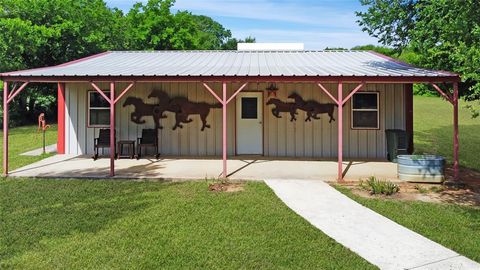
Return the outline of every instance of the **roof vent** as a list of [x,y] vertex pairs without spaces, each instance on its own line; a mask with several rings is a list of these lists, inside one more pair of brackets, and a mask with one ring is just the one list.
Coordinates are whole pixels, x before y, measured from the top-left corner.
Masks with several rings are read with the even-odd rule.
[[240,51],[303,51],[304,49],[304,44],[302,43],[238,43],[237,46],[237,50]]

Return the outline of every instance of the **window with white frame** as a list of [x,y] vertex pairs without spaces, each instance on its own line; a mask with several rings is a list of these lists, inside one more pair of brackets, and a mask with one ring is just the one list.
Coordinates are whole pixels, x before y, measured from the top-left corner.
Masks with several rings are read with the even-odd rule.
[[351,113],[351,117],[352,129],[379,129],[379,92],[360,92],[353,95],[351,102],[352,108]]
[[[100,94],[96,91],[88,91],[88,127],[107,127],[110,123],[110,114],[109,112],[110,106],[107,100]],[[108,97],[110,93],[108,91],[104,91],[105,95]]]

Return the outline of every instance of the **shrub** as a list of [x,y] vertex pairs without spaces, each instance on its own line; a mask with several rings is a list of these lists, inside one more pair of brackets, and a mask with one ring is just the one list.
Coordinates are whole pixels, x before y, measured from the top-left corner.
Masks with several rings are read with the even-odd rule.
[[429,191],[428,189],[418,184],[417,183],[414,187],[418,192],[424,194],[424,193],[428,193]]
[[377,194],[391,195],[397,193],[400,189],[398,185],[389,181],[377,179],[374,175],[368,178],[368,179],[360,181],[360,187],[368,191],[372,194],[378,195]]

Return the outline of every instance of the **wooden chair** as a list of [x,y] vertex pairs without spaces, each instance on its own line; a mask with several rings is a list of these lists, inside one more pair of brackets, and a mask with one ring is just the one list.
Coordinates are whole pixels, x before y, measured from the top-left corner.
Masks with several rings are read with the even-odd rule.
[[156,129],[142,129],[142,137],[138,138],[137,139],[137,152],[138,150],[136,157],[138,160],[141,156],[142,152],[142,148],[149,147],[154,147],[156,152],[155,153],[155,158],[158,159],[160,155],[159,153],[158,138],[158,130]]
[[[95,153],[93,157],[94,160],[98,159],[99,153],[99,148],[102,148],[102,155],[104,150],[104,148],[110,148],[110,129],[100,129],[98,138],[95,138],[94,141],[94,153]],[[114,152],[117,149],[113,149]],[[116,135],[115,137],[115,142],[116,140]]]

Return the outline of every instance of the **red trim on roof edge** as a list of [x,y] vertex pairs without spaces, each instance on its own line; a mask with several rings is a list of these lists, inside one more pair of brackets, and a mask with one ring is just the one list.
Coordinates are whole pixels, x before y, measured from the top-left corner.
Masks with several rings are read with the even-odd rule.
[[[401,65],[414,68],[420,68],[416,66],[415,66],[391,57],[371,50],[367,51],[369,52],[383,58]],[[443,73],[447,75],[456,76],[460,76],[460,75],[449,71],[441,70],[434,70],[434,71]]]
[[104,52],[92,55],[78,59],[63,63],[58,65],[52,66],[43,67],[35,68],[30,69],[13,71],[2,73],[0,73],[0,77],[3,76],[10,76],[10,74],[15,73],[31,71],[35,71],[39,70],[52,68],[57,67],[63,67],[67,66],[92,59],[95,58],[106,55],[111,53],[111,51],[108,51]]
[[267,82],[275,81],[280,82],[333,82],[335,83],[341,81],[345,83],[351,82],[384,83],[415,83],[448,82],[460,82],[460,76],[439,76],[435,77],[421,76],[4,76],[2,79],[7,81],[51,82],[109,82],[113,81],[118,82],[204,82]]

